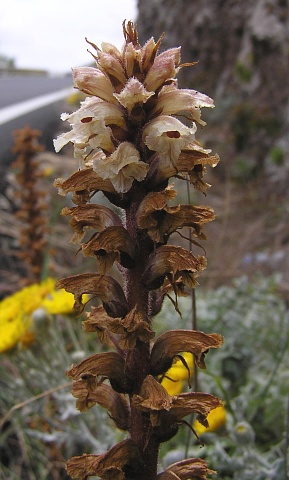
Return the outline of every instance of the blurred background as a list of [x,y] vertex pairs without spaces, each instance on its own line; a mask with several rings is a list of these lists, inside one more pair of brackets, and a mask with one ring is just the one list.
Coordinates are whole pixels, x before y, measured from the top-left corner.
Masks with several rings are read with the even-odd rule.
[[[76,110],[82,98],[73,91],[71,67],[93,64],[86,38],[100,47],[103,41],[121,47],[123,42],[122,23],[125,19],[136,21],[141,45],[152,36],[157,40],[165,31],[161,49],[182,46],[182,63],[197,62],[194,66],[181,68],[178,86],[197,90],[212,97],[216,108],[201,112],[208,126],[198,129],[197,138],[205,147],[220,155],[221,161],[215,169],[208,168],[206,181],[212,185],[206,197],[193,192],[192,202],[213,206],[218,218],[206,227],[207,238],[205,245],[208,267],[201,277],[197,298],[201,329],[227,332],[227,346],[209,368],[211,375],[202,380],[212,393],[223,396],[227,390],[227,426],[218,439],[209,436],[207,453],[215,455],[213,468],[221,469],[221,479],[248,480],[287,479],[289,417],[287,404],[288,392],[289,213],[289,0],[129,0],[83,1],[70,0],[39,2],[35,0],[1,0],[0,10],[0,298],[5,299],[19,290],[27,276],[27,269],[19,256],[22,221],[15,215],[19,208],[19,188],[13,163],[17,155],[11,150],[15,141],[13,132],[26,126],[42,131],[37,141],[43,146],[37,157],[47,218],[46,245],[42,273],[58,278],[85,270],[90,264],[79,255],[75,258],[75,246],[68,243],[72,232],[59,212],[66,204],[51,185],[56,177],[67,176],[76,169],[70,148],[55,156],[52,140],[65,128],[60,120],[60,113]],[[93,433],[100,441],[93,440],[89,427],[95,420],[92,416],[80,422],[67,389],[67,395],[53,394],[47,401],[18,414],[4,424],[0,438],[0,457],[3,464],[0,479],[65,479],[64,457],[76,451],[80,443],[77,431],[80,427],[88,449],[104,448],[113,439],[106,426]],[[37,370],[40,347],[43,351],[43,369],[50,360],[51,348],[41,343],[23,351],[24,342],[16,342],[12,350],[1,353],[0,386],[0,413],[4,414],[25,399],[65,382],[65,377],[48,370],[46,383]],[[72,358],[95,346],[91,340],[79,341],[79,326],[69,327],[59,316],[56,328],[50,339],[60,356],[57,360],[68,366]],[[179,459],[178,445],[186,440],[182,437],[167,447],[164,454]],[[99,424],[106,421],[104,414],[92,413]],[[183,326],[190,328],[189,307],[186,303],[188,315]],[[247,471],[244,465],[249,460],[253,471]],[[169,321],[170,316],[165,307],[163,319]],[[48,454],[50,464],[40,468]],[[217,455],[208,447],[218,444]],[[15,461],[15,450],[20,451],[22,456]],[[37,452],[36,466],[30,454]],[[242,445],[250,445],[252,456]],[[187,202],[184,190],[182,201]],[[246,423],[238,430],[239,422]]]

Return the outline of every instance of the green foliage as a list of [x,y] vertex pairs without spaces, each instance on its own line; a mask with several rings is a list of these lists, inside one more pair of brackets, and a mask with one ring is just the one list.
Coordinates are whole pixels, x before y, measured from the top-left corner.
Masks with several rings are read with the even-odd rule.
[[[197,306],[198,328],[203,331],[218,332],[224,335],[225,341],[222,348],[211,352],[206,358],[207,370],[198,372],[199,390],[211,392],[224,399],[228,414],[226,427],[219,432],[205,434],[202,438],[205,444],[203,449],[192,446],[195,437],[191,438],[189,454],[205,457],[218,472],[216,479],[229,480],[266,480],[286,477],[284,464],[285,450],[286,411],[288,398],[289,370],[289,313],[284,302],[276,292],[276,279],[258,279],[254,282],[250,282],[244,277],[235,281],[232,287],[224,286],[214,291],[202,292],[198,291]],[[182,431],[172,443],[167,445],[163,451],[165,464],[184,458],[186,437]],[[183,328],[191,328],[191,298],[180,299],[180,308],[183,313]],[[177,319],[170,306],[166,303],[158,326],[162,330],[162,321],[174,324]]]
[[270,152],[270,157],[273,164],[277,166],[282,166],[284,163],[284,152],[282,148],[277,146],[276,146],[272,148]]
[[253,71],[242,62],[241,61],[237,61],[234,66],[234,73],[239,80],[246,83],[250,81],[252,77],[253,73]]

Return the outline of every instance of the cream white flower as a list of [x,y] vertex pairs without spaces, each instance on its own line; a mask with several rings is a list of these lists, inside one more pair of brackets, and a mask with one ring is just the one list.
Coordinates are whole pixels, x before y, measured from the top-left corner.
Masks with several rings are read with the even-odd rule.
[[212,99],[206,95],[194,90],[186,89],[178,89],[176,85],[169,85],[162,88],[158,96],[156,104],[150,115],[153,115],[160,111],[162,115],[173,115],[178,113],[187,111],[191,114],[191,118],[200,124],[205,126],[205,122],[201,120],[201,113],[200,108],[205,107],[214,108],[214,103]]
[[123,89],[120,94],[114,94],[115,98],[118,100],[121,105],[127,109],[129,114],[130,114],[134,106],[138,104],[144,104],[150,97],[154,95],[154,92],[148,92],[140,81],[135,78],[130,78]]
[[175,164],[181,152],[181,150],[194,140],[194,135],[196,131],[196,126],[194,123],[192,128],[187,127],[176,118],[164,115],[162,115],[157,117],[145,126],[143,132],[143,140],[149,149],[158,152],[162,166]]
[[74,85],[77,89],[89,95],[93,95],[109,102],[116,103],[116,102],[113,96],[114,89],[110,81],[104,73],[97,69],[92,67],[79,67],[72,70],[73,75]]
[[156,57],[153,64],[149,70],[145,79],[144,84],[147,90],[151,91],[155,91],[164,84],[166,80],[170,79],[175,77],[179,69],[178,67],[180,62],[180,48],[173,48],[163,52]]
[[149,165],[144,162],[140,161],[140,155],[137,149],[129,142],[122,142],[109,158],[100,153],[97,153],[93,166],[94,171],[103,179],[109,179],[112,183],[116,191],[123,193],[127,192],[131,187],[134,180],[140,181],[144,180],[149,169]]
[[82,103],[80,108],[75,112],[71,114],[65,113],[61,115],[61,120],[69,122],[72,128],[69,132],[64,133],[54,140],[54,146],[57,153],[69,142],[72,142],[76,149],[84,149],[88,146],[94,149],[98,147],[102,148],[106,151],[111,152],[115,149],[111,139],[112,134],[110,128],[106,125],[115,125],[124,129],[126,128],[125,121],[121,107],[109,103],[98,98],[88,98]]

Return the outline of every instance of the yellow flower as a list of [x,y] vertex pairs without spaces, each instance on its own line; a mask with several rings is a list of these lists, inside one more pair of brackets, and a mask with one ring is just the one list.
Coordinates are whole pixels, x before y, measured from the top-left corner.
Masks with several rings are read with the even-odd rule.
[[[189,373],[187,369],[183,363],[179,358],[166,373],[166,375],[161,382],[162,386],[166,389],[169,395],[173,396],[181,393],[184,387],[185,383],[189,377]],[[187,352],[182,354],[182,356],[186,362],[190,370],[190,376],[192,376],[193,370],[194,368],[193,355]]]
[[[53,279],[49,278],[39,284],[33,284],[26,287],[1,301],[0,306],[0,352],[4,352],[14,347],[16,344],[24,339],[23,343],[27,344],[27,333],[31,327],[32,321],[31,316],[32,312],[41,306],[44,297],[52,291],[55,287],[55,283]],[[32,338],[29,334],[30,342]]]
[[207,417],[207,420],[209,424],[209,427],[207,428],[201,424],[201,423],[196,420],[193,425],[194,430],[195,430],[198,435],[201,435],[206,432],[211,432],[216,431],[224,425],[226,421],[226,410],[224,406],[220,406],[210,411],[210,412]]
[[64,314],[72,312],[74,303],[74,298],[72,294],[67,292],[63,289],[59,290],[55,290],[48,294],[43,300],[42,305],[48,313],[53,314]]
[[55,290],[55,280],[48,278],[39,284],[33,284],[26,287],[6,298],[0,302],[0,352],[5,352],[17,345],[19,343],[26,346],[30,344],[35,338],[33,331],[33,326],[32,313],[41,307],[44,307],[48,314],[62,314],[72,312],[74,301],[73,295],[62,290]]

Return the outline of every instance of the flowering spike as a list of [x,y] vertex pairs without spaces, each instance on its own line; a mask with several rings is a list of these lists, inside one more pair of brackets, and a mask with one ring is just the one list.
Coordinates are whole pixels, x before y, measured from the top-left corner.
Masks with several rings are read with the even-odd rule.
[[[203,179],[207,165],[214,167],[220,158],[201,146],[196,139],[197,125],[206,125],[201,118],[201,108],[213,108],[213,100],[203,93],[187,89],[178,89],[176,76],[182,67],[180,46],[159,53],[162,36],[156,43],[152,37],[143,47],[139,43],[137,30],[133,23],[123,22],[124,45],[121,51],[109,43],[102,43],[101,49],[92,43],[96,67],[80,67],[73,70],[75,87],[89,96],[75,113],[62,115],[62,119],[70,124],[71,130],[58,137],[54,143],[58,151],[70,141],[74,146],[74,155],[80,168],[66,180],[60,178],[55,182],[60,194],[72,193],[72,200],[76,206],[63,209],[63,214],[71,217],[70,224],[74,231],[73,242],[81,242],[83,255],[95,257],[97,273],[85,273],[69,277],[58,282],[58,286],[74,294],[76,311],[83,311],[83,294],[98,298],[103,304],[91,307],[83,324],[85,332],[97,332],[99,341],[117,352],[96,353],[69,370],[68,374],[74,381],[73,390],[79,410],[84,410],[97,403],[106,408],[118,427],[129,431],[130,438],[114,446],[104,454],[74,457],[67,463],[70,477],[85,479],[96,474],[104,479],[163,480],[197,478],[203,480],[212,472],[203,460],[191,459],[175,464],[157,475],[159,445],[176,434],[186,415],[194,411],[204,425],[209,412],[222,404],[221,399],[201,392],[180,393],[171,397],[162,383],[175,358],[183,359],[187,379],[190,374],[185,355],[193,354],[197,366],[205,369],[204,356],[208,349],[221,347],[222,339],[219,335],[187,330],[167,332],[156,338],[154,345],[153,316],[159,312],[166,294],[172,301],[178,313],[178,297],[197,285],[197,277],[206,268],[206,258],[189,250],[202,246],[197,242],[207,239],[202,229],[215,218],[213,210],[207,206],[171,204],[177,194],[171,182],[175,177],[189,182],[197,190],[205,193],[209,186]],[[189,228],[191,234],[199,240],[190,239],[190,249],[168,243],[172,235],[184,227]],[[112,205],[112,209],[92,203],[96,192],[102,192]],[[106,274],[115,262],[118,266],[118,281]],[[170,297],[171,291],[175,293],[175,300]],[[92,235],[85,238],[91,228]]]

